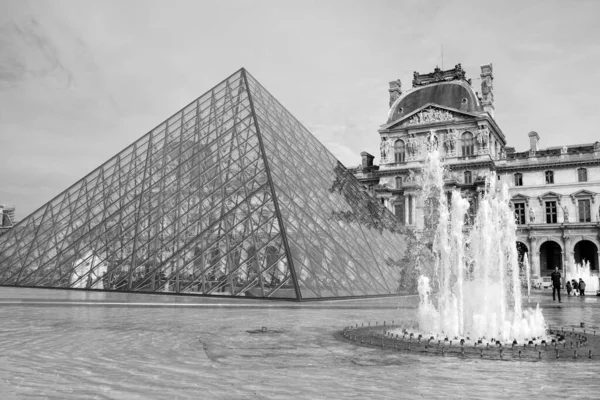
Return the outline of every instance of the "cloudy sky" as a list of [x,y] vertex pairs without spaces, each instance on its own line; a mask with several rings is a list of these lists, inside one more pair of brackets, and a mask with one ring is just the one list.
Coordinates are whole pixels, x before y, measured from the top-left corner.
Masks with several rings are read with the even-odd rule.
[[388,82],[400,78],[408,89],[414,71],[431,72],[437,64],[447,69],[460,62],[480,91],[479,66],[490,62],[494,64],[496,118],[510,144],[520,151],[528,149],[527,132],[537,130],[543,147],[600,141],[598,102],[600,83],[600,35],[597,18],[600,13],[600,1],[372,1],[283,1],[209,1],[89,0],[51,1],[0,0],[0,182],[0,203],[17,205],[17,219],[23,218],[240,67],[245,67],[347,166],[359,165],[362,150],[378,155],[378,127],[385,122],[388,109]]

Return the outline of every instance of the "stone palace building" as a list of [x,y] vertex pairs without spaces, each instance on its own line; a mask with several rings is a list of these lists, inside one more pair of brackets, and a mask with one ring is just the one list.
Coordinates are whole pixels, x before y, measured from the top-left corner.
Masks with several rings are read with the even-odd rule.
[[459,188],[472,205],[468,213],[472,216],[476,211],[479,194],[485,188],[485,178],[493,172],[497,173],[497,179],[508,184],[518,229],[517,247],[521,256],[527,251],[532,267],[532,275],[548,276],[555,267],[563,269],[585,260],[589,261],[593,273],[598,273],[600,239],[600,142],[545,148],[539,146],[540,137],[537,132],[529,132],[530,149],[518,152],[508,145],[507,138],[494,119],[493,64],[481,66],[481,94],[475,91],[459,63],[454,69],[443,71],[436,67],[433,73],[425,74],[414,73],[411,89],[403,90],[400,80],[390,82],[389,92],[390,98],[388,120],[379,128],[381,156],[380,165],[373,165],[374,155],[362,152],[362,164],[352,172],[371,192],[407,226],[419,229],[424,227],[423,205],[418,202],[416,177],[427,152],[426,140],[434,133],[448,172],[445,182],[449,190]]

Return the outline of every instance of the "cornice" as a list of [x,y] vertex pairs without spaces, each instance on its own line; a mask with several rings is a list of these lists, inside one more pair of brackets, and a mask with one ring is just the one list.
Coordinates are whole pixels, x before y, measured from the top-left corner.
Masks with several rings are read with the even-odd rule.
[[488,168],[492,171],[496,171],[497,169],[496,165],[494,160],[483,160],[479,161],[475,160],[476,161],[470,162],[466,161],[462,163],[452,164],[445,164],[446,167],[451,170],[459,170],[473,168]]
[[498,165],[497,168],[499,172],[510,171],[536,170],[549,168],[556,169],[562,169],[571,168],[577,166],[600,165],[600,158],[596,159],[592,159],[572,161],[562,161],[533,164],[507,165]]

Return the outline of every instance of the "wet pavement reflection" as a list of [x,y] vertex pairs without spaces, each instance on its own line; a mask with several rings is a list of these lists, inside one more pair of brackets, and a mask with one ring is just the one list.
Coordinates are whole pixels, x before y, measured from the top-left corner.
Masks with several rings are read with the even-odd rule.
[[[161,305],[167,296],[135,296],[110,293],[111,299],[95,292],[92,305],[83,305],[87,293],[37,289],[0,288],[0,398],[101,399],[172,399],[323,398],[504,398],[512,396],[527,398],[599,398],[600,363],[557,363],[506,361],[429,357],[389,352],[356,346],[335,339],[332,333],[350,324],[388,320],[415,320],[414,298],[400,298],[310,303],[306,305],[287,302],[256,303],[231,299],[207,300],[187,298],[187,306]],[[563,303],[552,303],[550,292],[539,291],[532,296],[532,306],[539,301],[548,324],[567,327],[585,326],[600,331],[600,297],[573,298],[563,297]],[[269,335],[247,332],[267,327]]]

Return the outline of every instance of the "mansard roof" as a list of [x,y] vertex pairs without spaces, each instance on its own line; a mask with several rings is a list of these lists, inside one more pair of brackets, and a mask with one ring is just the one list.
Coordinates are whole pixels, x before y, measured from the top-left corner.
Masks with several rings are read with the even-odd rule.
[[432,83],[422,86],[418,86],[402,94],[394,103],[389,111],[387,124],[398,120],[420,108],[424,105],[430,103],[470,112],[483,112],[482,106],[475,92],[467,81],[461,80],[451,80]]

